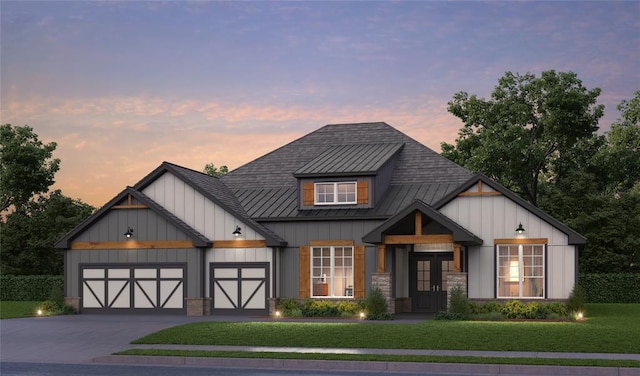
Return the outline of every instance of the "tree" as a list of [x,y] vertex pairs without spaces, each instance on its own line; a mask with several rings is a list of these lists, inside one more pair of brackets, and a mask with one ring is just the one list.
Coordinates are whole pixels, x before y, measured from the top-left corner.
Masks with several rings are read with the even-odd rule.
[[635,92],[634,98],[629,101],[623,100],[617,107],[623,117],[612,124],[610,131],[605,134],[603,147],[596,153],[594,164],[600,167],[600,178],[604,189],[611,193],[616,194],[628,191],[640,182],[640,90]]
[[57,146],[55,142],[43,144],[30,126],[14,127],[9,124],[0,126],[0,163],[1,167],[0,186],[0,212],[3,212],[13,205],[17,207],[24,205],[35,195],[47,192],[49,188],[54,182],[54,175],[59,169],[60,160],[51,156]]
[[2,234],[0,238],[0,255],[2,259],[1,274],[27,275],[38,274],[58,275],[63,273],[63,253],[55,249],[53,244],[91,214],[95,208],[79,200],[75,200],[63,195],[59,189],[48,195],[41,196],[23,206],[17,207],[15,211],[7,215],[6,222],[0,224],[0,230]]
[[546,211],[587,237],[588,243],[580,258],[580,271],[587,273],[628,272],[640,272],[640,235],[637,230],[640,225],[640,156],[640,128],[637,114],[640,107],[640,92],[636,92],[635,98],[630,101],[624,101],[618,106],[623,118],[613,123],[609,132],[602,136],[595,135],[576,143],[572,149],[554,159],[545,178],[541,183],[540,196],[540,206]]
[[601,89],[587,90],[574,72],[557,72],[551,70],[543,72],[540,77],[530,74],[521,75],[508,72],[500,79],[488,100],[463,92],[458,92],[448,104],[448,110],[464,122],[455,145],[442,143],[442,155],[473,171],[480,171],[521,195],[532,204],[537,205],[540,177],[547,172],[551,161],[569,150],[580,140],[592,137],[598,128],[598,120],[602,117],[604,106],[595,104]]
[[210,176],[217,177],[221,177],[228,173],[228,167],[225,165],[220,166],[220,168],[214,167],[216,166],[212,163],[207,163],[204,168],[203,172]]

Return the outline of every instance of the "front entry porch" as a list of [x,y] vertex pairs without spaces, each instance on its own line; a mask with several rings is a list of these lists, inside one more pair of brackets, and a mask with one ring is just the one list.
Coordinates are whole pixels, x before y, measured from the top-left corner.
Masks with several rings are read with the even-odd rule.
[[446,310],[449,299],[449,293],[454,286],[458,286],[467,291],[466,255],[468,246],[481,245],[483,241],[425,203],[417,200],[412,205],[388,220],[370,233],[363,237],[363,241],[377,245],[377,272],[372,275],[372,285],[379,287],[387,298],[389,313],[435,313]]

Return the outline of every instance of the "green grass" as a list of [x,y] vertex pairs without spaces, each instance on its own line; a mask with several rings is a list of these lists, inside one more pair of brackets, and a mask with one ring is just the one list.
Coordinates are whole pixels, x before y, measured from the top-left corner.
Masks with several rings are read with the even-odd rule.
[[357,361],[417,362],[440,363],[498,364],[536,365],[559,366],[611,367],[631,367],[640,368],[640,361],[626,360],[580,359],[536,358],[465,357],[455,356],[426,356],[402,355],[345,354],[303,353],[257,352],[223,351],[179,350],[151,349],[131,349],[116,353],[116,355],[153,356],[207,357],[234,358],[294,359]]
[[251,346],[318,347],[341,348],[388,348],[411,349],[506,351],[555,352],[632,353],[640,353],[640,319],[640,304],[589,304],[587,308],[587,320],[583,322],[510,322],[450,321],[427,321],[419,324],[383,323],[305,323],[279,322],[199,322],[166,329],[132,342],[138,344],[240,345]]
[[0,301],[0,319],[18,318],[31,317],[36,316],[37,307],[42,303],[38,301]]

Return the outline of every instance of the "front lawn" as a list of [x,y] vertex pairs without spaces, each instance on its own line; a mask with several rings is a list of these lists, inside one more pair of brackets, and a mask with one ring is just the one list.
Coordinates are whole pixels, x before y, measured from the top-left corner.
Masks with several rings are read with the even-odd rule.
[[38,307],[42,302],[34,301],[0,301],[0,319],[19,318],[29,317],[36,316]]
[[167,344],[224,345],[306,347],[353,348],[389,348],[412,349],[555,352],[630,353],[640,353],[640,319],[640,304],[588,304],[587,309],[587,320],[583,322],[516,322],[444,321],[428,321],[418,324],[386,323],[387,324],[365,322],[353,323],[317,323],[268,322],[199,322],[167,329],[136,340],[135,344]]

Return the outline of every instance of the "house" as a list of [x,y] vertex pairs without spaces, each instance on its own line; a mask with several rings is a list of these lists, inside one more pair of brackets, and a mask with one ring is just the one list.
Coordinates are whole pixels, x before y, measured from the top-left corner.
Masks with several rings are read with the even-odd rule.
[[122,192],[55,244],[64,251],[66,301],[84,312],[116,312],[180,313],[192,315],[227,314],[266,314],[273,310],[277,298],[362,299],[373,286],[380,287],[388,300],[390,312],[435,312],[446,309],[448,290],[459,285],[472,300],[516,299],[531,300],[566,300],[576,280],[578,248],[585,244],[585,238],[486,176],[471,173],[385,123],[329,124],[218,178],[166,162]]

